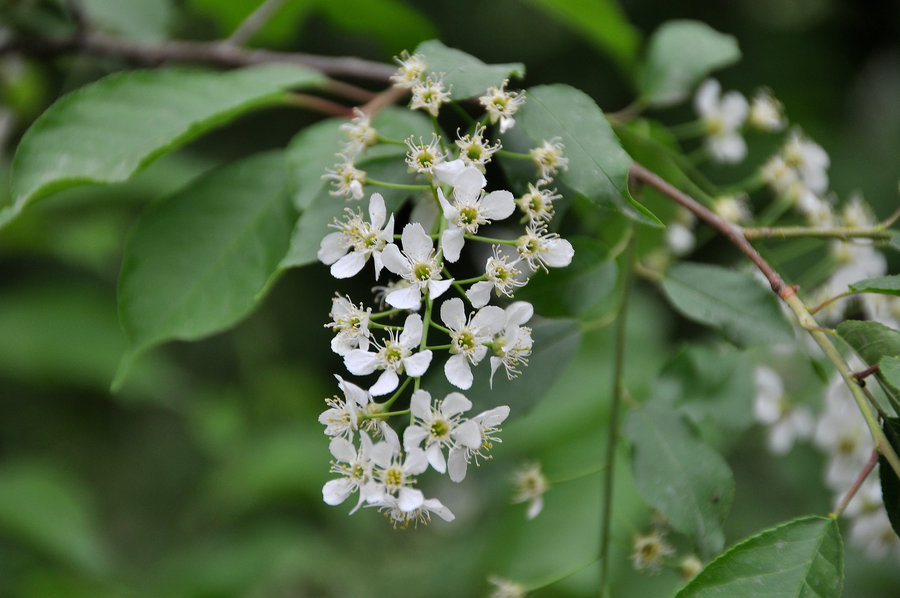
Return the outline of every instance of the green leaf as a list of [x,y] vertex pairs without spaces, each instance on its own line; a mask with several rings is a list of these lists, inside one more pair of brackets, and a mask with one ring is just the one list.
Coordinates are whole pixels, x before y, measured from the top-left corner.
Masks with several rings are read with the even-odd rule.
[[888,387],[887,390],[894,399],[900,398],[900,358],[891,356],[883,356],[879,363],[879,369],[876,374],[880,382]]
[[642,99],[652,106],[664,106],[678,103],[686,99],[694,87],[705,77],[713,71],[737,62],[741,56],[736,39],[732,36],[720,33],[701,22],[688,20],[674,20],[665,23],[654,32],[649,41],[644,65],[639,74],[638,85]]
[[663,289],[666,296],[675,308],[686,317],[719,329],[726,337],[737,345],[744,346],[793,340],[792,329],[780,310],[773,295],[750,275],[717,266],[685,262],[677,264],[668,270],[663,281]]
[[843,581],[843,547],[836,519],[810,516],[766,530],[739,543],[707,565],[694,579],[677,594],[675,598],[756,598],[762,596],[769,598],[839,598]]
[[266,65],[222,73],[176,69],[128,72],[112,75],[68,95],[58,101],[39,117],[23,137],[14,157],[12,181],[13,204],[0,210],[0,226],[12,219],[30,202],[60,190],[82,184],[122,182],[161,155],[244,113],[280,102],[287,88],[320,85],[324,80],[318,73],[290,65]]
[[658,401],[654,400],[631,409],[626,418],[624,433],[633,445],[632,467],[636,484],[642,496],[654,508],[676,529],[690,536],[705,557],[718,553],[724,545],[722,525],[734,498],[734,480],[730,469],[722,457],[699,439],[678,412]]
[[286,189],[284,157],[280,151],[254,156],[213,171],[172,196],[152,206],[137,223],[125,249],[118,291],[120,321],[132,347],[120,366],[115,383],[122,381],[132,357],[151,346],[171,339],[194,340],[228,328],[248,314],[258,303],[257,296],[287,250],[293,215]]
[[900,275],[888,276],[864,279],[848,286],[853,292],[862,292],[883,294],[896,296],[900,296]]
[[575,253],[572,263],[566,268],[547,273],[540,271],[533,274],[527,285],[516,292],[516,299],[530,301],[537,312],[546,317],[558,318],[583,316],[615,288],[618,269],[615,261],[607,259],[605,245],[599,241],[585,237],[570,237]]
[[525,74],[525,66],[521,63],[510,63],[489,65],[466,53],[446,46],[438,40],[431,40],[420,43],[414,52],[424,55],[428,73],[444,73],[444,81],[445,87],[452,85],[451,98],[458,100],[483,95],[489,87],[499,87],[504,80],[512,77],[523,78]]
[[[900,535],[900,479],[885,457],[879,454],[879,474],[882,491],[882,499],[892,527],[895,533]],[[895,451],[900,451],[900,418],[896,417],[884,418],[883,429],[890,444]]]
[[131,39],[146,41],[161,41],[167,38],[172,15],[172,7],[169,0],[157,0],[150,2],[143,0],[82,0],[85,11],[91,23]]
[[[557,84],[528,89],[526,102],[517,114],[515,131],[525,135],[533,148],[548,140],[556,139],[564,145],[563,155],[568,159],[568,169],[559,173],[558,180],[599,205],[624,213],[638,222],[655,226],[660,225],[659,221],[633,200],[628,190],[628,174],[633,160],[622,148],[602,111],[591,98],[581,91],[569,86]],[[530,148],[515,148],[522,152]]]
[[529,0],[533,4],[579,33],[602,51],[615,60],[620,67],[627,70],[634,66],[641,40],[640,32],[627,19],[619,3],[613,0]]
[[867,321],[846,320],[838,325],[837,332],[860,356],[868,365],[876,365],[884,356],[900,357],[900,332],[877,322]]
[[36,462],[12,461],[3,464],[0,470],[0,534],[23,543],[86,574],[102,573],[107,567],[108,560],[103,547],[94,515],[83,487],[74,480],[53,468]]
[[400,0],[380,0],[376,3],[369,0],[344,0],[338,3],[331,0],[318,0],[318,8],[336,28],[357,35],[363,35],[376,39],[389,53],[398,54],[404,49],[413,47],[423,40],[435,37],[438,33],[434,26],[424,14],[407,3]]

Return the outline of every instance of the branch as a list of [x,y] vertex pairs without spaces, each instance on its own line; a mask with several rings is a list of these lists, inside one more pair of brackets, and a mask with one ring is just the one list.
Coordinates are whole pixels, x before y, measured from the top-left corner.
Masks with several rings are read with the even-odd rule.
[[245,43],[266,24],[277,11],[285,4],[286,0],[264,0],[252,13],[245,18],[224,42],[232,45],[239,46]]
[[95,33],[58,39],[35,38],[27,39],[15,39],[0,44],[0,54],[17,53],[39,57],[52,57],[73,53],[122,58],[140,65],[153,66],[168,62],[187,63],[199,63],[225,67],[236,67],[267,63],[285,63],[301,65],[334,76],[346,76],[382,82],[386,82],[396,69],[392,65],[351,57],[337,57],[298,53],[281,52],[262,49],[247,49],[219,42],[207,42],[172,40],[159,44],[132,41]]
[[863,238],[877,240],[888,240],[893,236],[894,232],[884,229],[880,224],[879,226],[862,228],[856,227],[845,227],[811,228],[799,226],[742,228],[744,237],[751,240],[758,239],[780,239],[810,237],[821,238],[834,238],[844,240],[848,240],[856,238]]

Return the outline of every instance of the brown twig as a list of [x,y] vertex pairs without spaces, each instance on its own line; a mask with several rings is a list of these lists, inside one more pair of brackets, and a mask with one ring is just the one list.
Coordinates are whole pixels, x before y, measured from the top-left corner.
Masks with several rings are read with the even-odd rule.
[[81,53],[90,55],[116,57],[141,65],[154,66],[170,62],[207,64],[224,67],[236,67],[267,63],[285,63],[301,65],[332,76],[344,76],[386,82],[396,69],[388,64],[351,57],[338,57],[243,48],[219,42],[207,42],[171,40],[158,44],[121,39],[89,31],[86,35],[56,39],[40,38],[22,38],[0,43],[0,54],[17,53],[38,57],[52,57],[73,53]]
[[860,386],[865,386],[865,378],[875,373],[879,370],[879,365],[877,363],[863,370],[858,372],[854,372],[853,375],[856,379]]
[[865,480],[872,471],[878,462],[878,451],[873,451],[868,461],[851,487],[841,501],[832,514],[834,516],[840,516],[849,504],[860,488]]

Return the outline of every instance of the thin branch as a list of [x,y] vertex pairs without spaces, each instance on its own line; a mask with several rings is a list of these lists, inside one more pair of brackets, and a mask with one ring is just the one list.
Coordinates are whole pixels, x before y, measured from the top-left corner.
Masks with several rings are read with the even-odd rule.
[[287,105],[308,109],[332,116],[351,118],[353,114],[352,109],[323,98],[306,94],[292,93],[287,96],[285,101]]
[[858,491],[867,477],[871,473],[878,461],[878,452],[873,450],[870,458],[849,490],[831,515],[834,517],[840,516],[844,511]]
[[798,226],[743,228],[744,237],[750,240],[763,239],[780,239],[812,237],[817,238],[834,238],[844,240],[859,238],[878,240],[886,240],[891,238],[894,233],[879,226],[862,228],[858,227],[843,227],[813,228]]
[[298,53],[281,52],[262,49],[248,49],[218,42],[207,42],[172,40],[159,44],[127,40],[95,33],[56,39],[38,38],[14,39],[0,44],[0,55],[17,53],[38,57],[51,57],[74,53],[121,58],[140,65],[153,66],[169,62],[207,64],[224,67],[236,67],[267,63],[285,63],[301,65],[334,76],[346,76],[382,82],[386,82],[396,69],[392,65],[351,57],[337,57]]
[[255,10],[242,21],[229,37],[224,40],[225,43],[240,46],[244,44],[268,22],[281,7],[285,4],[286,0],[264,0]]

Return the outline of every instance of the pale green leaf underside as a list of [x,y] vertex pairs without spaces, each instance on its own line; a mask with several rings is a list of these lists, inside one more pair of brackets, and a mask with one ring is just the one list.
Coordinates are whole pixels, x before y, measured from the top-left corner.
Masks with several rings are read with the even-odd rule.
[[118,291],[120,321],[131,344],[130,354],[124,359],[116,382],[121,381],[131,357],[151,346],[170,339],[193,340],[226,329],[248,314],[258,301],[257,296],[287,250],[294,216],[286,189],[286,170],[282,152],[272,152],[251,157],[216,170],[152,207],[138,222],[125,249]]
[[558,84],[534,87],[528,90],[525,103],[516,116],[517,126],[537,147],[545,141],[558,140],[564,145],[563,155],[568,159],[568,169],[559,173],[558,178],[569,187],[593,201],[621,212],[643,223],[657,225],[658,221],[641,208],[634,206],[627,187],[628,173],[633,161],[621,146],[602,111],[591,98],[581,91],[567,85]]
[[894,275],[881,277],[865,279],[852,284],[848,287],[855,292],[864,292],[900,296],[900,275]]
[[765,531],[736,545],[710,563],[686,586],[677,594],[676,598],[755,598],[764,596],[768,598],[838,598],[841,594],[843,578],[843,548],[836,520],[812,516],[793,521]]
[[667,271],[663,283],[663,291],[674,307],[685,316],[695,321],[716,327],[732,342],[742,346],[792,340],[793,336],[791,328],[778,307],[774,295],[747,274],[712,265],[689,263],[678,263]]
[[59,190],[82,184],[107,184],[125,181],[141,168],[164,153],[245,112],[280,101],[286,89],[319,85],[325,80],[319,73],[291,65],[264,65],[222,73],[196,70],[174,69],[129,72],[112,75],[65,96],[39,117],[23,137],[14,158],[12,177],[13,204],[0,210],[0,226],[12,219],[30,202]]
[[673,20],[665,23],[656,30],[649,40],[644,66],[639,75],[638,85],[642,99],[653,106],[663,106],[678,103],[687,98],[693,88],[712,71],[737,62],[741,55],[736,39],[732,36],[718,32],[702,22],[687,20]]
[[724,545],[724,534],[721,525],[730,509],[734,495],[734,480],[730,468],[720,455],[700,440],[684,421],[678,412],[658,401],[654,400],[632,409],[627,416],[624,431],[631,442],[634,450],[632,465],[636,485],[646,501],[661,513],[673,527],[691,536],[706,557],[719,552]]
[[505,79],[512,77],[521,78],[525,76],[525,66],[521,63],[486,64],[473,56],[453,48],[449,48],[436,39],[420,43],[414,52],[424,56],[428,73],[443,74],[445,87],[452,85],[451,97],[457,100],[483,95],[489,87],[499,87]]
[[900,332],[878,322],[866,321],[847,320],[838,325],[837,332],[868,364],[873,365],[880,362],[883,357],[887,356],[900,357]]

